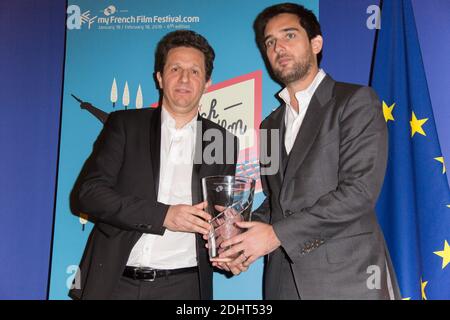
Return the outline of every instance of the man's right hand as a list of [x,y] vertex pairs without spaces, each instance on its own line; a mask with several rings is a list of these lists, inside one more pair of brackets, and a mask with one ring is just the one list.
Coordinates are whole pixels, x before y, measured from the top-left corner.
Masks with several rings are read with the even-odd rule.
[[209,233],[210,225],[207,221],[211,219],[211,216],[203,210],[206,206],[206,202],[203,202],[193,206],[187,205],[171,205],[168,210],[166,217],[163,224],[164,227],[172,231],[200,233],[205,235]]

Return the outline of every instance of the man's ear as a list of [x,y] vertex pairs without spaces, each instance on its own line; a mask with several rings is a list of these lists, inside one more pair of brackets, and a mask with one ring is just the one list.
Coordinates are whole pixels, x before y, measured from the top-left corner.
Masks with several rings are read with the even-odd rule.
[[158,83],[160,89],[164,89],[163,88],[162,76],[160,72],[158,71],[156,74],[156,76]]
[[203,93],[206,93],[209,87],[211,86],[212,82],[211,78],[205,83],[205,87]]
[[311,44],[312,50],[315,55],[317,55],[321,52],[323,45],[323,40],[322,36],[318,35],[312,39],[311,40]]

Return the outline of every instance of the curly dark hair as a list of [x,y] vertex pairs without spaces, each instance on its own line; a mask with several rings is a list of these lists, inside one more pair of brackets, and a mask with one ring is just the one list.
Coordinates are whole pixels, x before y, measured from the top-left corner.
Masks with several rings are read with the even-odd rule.
[[190,30],[178,30],[166,34],[159,42],[155,51],[155,72],[163,73],[164,68],[169,50],[178,47],[189,47],[197,49],[204,54],[205,68],[206,73],[205,76],[207,82],[210,78],[212,73],[215,54],[213,49],[202,35]]
[[[298,16],[300,25],[304,28],[310,40],[319,35],[322,36],[321,28],[317,18],[312,11],[300,5],[293,3],[282,3],[268,7],[261,12],[257,17],[253,25],[255,33],[257,45],[265,57],[265,51],[266,49],[264,39],[265,38],[264,34],[267,24],[271,19],[280,14],[285,13],[293,14]],[[322,57],[322,51],[317,56],[319,65]]]

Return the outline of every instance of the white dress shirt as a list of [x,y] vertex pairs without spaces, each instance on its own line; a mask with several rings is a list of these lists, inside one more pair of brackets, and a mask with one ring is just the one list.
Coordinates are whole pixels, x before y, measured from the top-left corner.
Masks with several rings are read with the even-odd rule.
[[298,102],[299,108],[299,113],[291,106],[290,101],[290,96],[287,88],[285,88],[279,93],[279,97],[286,103],[285,119],[285,126],[286,128],[284,141],[287,154],[291,151],[303,121],[310,103],[311,99],[319,85],[325,77],[326,73],[320,68],[319,71],[312,82],[309,87],[304,90],[296,92],[295,96]]
[[[157,201],[169,205],[185,204],[192,205],[191,183],[195,145],[197,115],[182,128],[176,130],[176,122],[162,106],[161,115],[161,136],[160,159],[160,177]],[[166,229],[164,235],[143,234],[131,251],[127,265],[137,267],[149,267],[157,269],[172,269],[197,266],[196,239],[194,233],[180,232],[173,232]]]

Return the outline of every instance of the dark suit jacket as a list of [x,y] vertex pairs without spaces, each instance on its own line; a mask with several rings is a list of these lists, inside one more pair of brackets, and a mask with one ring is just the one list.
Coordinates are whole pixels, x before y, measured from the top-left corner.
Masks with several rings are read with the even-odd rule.
[[[68,295],[75,299],[108,299],[120,278],[132,249],[143,233],[163,235],[165,231],[163,223],[169,206],[158,202],[157,197],[159,179],[160,155],[161,113],[159,108],[115,112],[110,115],[79,178],[74,191],[74,201],[73,208],[88,214],[95,224],[87,243],[80,265],[81,288],[72,289]],[[237,156],[237,139],[220,126],[199,116],[196,124],[201,125],[203,133],[209,129],[217,129],[234,143],[234,157],[231,164],[216,163],[212,164],[194,164],[192,178],[192,200],[194,205],[202,201],[201,178],[212,175],[234,175]],[[201,299],[212,299],[212,271],[203,239],[197,234],[197,253],[200,279]],[[197,160],[208,143],[201,141],[203,135],[198,126],[195,156]],[[224,149],[223,156],[227,154]]]
[[[387,284],[388,270],[396,297],[400,298],[395,276],[383,236],[377,220],[374,208],[383,182],[387,159],[387,130],[380,103],[372,88],[337,82],[326,75],[313,96],[289,157],[281,157],[280,169],[277,174],[262,176],[263,188],[267,198],[256,212],[256,218],[272,224],[282,246],[267,257],[265,271],[265,298],[277,299],[280,280],[284,275],[279,272],[282,258],[291,261],[298,291],[302,299],[389,299]],[[280,141],[268,141],[268,144],[278,143],[280,155],[284,153],[284,118],[285,106],[283,105],[266,118],[261,125],[262,130],[281,129]],[[261,153],[261,163],[268,163]]]

